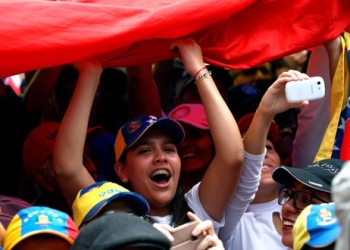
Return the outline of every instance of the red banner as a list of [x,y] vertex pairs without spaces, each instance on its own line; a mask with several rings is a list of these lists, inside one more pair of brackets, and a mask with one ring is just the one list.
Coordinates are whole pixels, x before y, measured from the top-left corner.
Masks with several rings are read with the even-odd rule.
[[199,1],[187,0],[178,1],[168,0],[129,0],[61,1],[27,0],[0,1],[1,18],[0,77],[7,76],[32,70],[73,62],[84,58],[95,57],[101,61],[105,67],[134,65],[149,62],[154,62],[176,57],[177,53],[169,50],[171,43],[176,39],[190,37],[196,40],[201,46],[206,63],[237,69],[252,67],[301,50],[310,48],[335,38],[345,30],[350,31],[350,0],[301,0],[297,1],[261,0],[257,1],[247,0],[222,1],[204,0]]

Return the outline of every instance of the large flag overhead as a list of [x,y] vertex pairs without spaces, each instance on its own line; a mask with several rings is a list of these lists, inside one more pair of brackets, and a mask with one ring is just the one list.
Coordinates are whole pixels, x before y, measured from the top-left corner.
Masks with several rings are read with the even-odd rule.
[[326,130],[321,144],[314,161],[317,161],[328,158],[334,158],[346,160],[350,160],[350,107],[349,103],[350,99],[350,90],[349,86],[350,82],[349,76],[350,70],[349,64],[350,52],[350,37],[349,33],[345,32],[341,35],[342,52],[339,58],[335,74],[332,80],[330,112],[330,121]]
[[199,1],[187,0],[80,0],[73,1],[17,0],[0,0],[0,32],[1,36],[0,57],[0,77],[7,76],[36,69],[69,63],[85,58],[95,57],[102,62],[104,67],[125,66],[160,61],[177,57],[179,53],[169,50],[171,44],[175,39],[191,37],[201,45],[205,62],[220,66],[239,69],[252,67],[304,49],[308,49],[337,37],[344,30],[350,31],[350,0],[304,0],[292,1],[270,0],[203,0]]

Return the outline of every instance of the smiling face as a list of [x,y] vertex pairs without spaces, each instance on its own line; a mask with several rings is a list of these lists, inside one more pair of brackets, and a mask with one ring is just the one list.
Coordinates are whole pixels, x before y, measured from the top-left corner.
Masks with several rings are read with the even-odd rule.
[[[282,205],[283,231],[282,239],[282,243],[286,246],[292,248],[293,246],[293,235],[292,233],[295,222],[302,210],[298,209],[296,209],[293,205],[293,199],[291,199]],[[306,186],[298,181],[295,181],[293,186],[291,187],[287,187],[289,188],[293,191],[302,191],[307,192],[320,198],[326,201],[331,202],[330,194],[329,193],[317,190],[311,188]],[[320,204],[323,202],[313,198],[311,204]]]
[[181,160],[181,172],[186,173],[193,172],[201,169],[205,169],[208,167],[214,156],[214,147],[212,139],[209,130],[197,129],[199,128],[186,124],[182,124],[185,131],[185,138],[182,143],[180,143],[178,147]]
[[126,151],[126,157],[125,162],[117,164],[117,173],[121,180],[126,179],[128,180],[134,191],[142,195],[149,203],[151,208],[150,213],[151,215],[166,216],[169,212],[168,204],[171,202],[175,195],[178,183],[181,165],[179,156],[176,147],[171,139],[164,131],[156,129],[151,129],[145,133],[137,143]]

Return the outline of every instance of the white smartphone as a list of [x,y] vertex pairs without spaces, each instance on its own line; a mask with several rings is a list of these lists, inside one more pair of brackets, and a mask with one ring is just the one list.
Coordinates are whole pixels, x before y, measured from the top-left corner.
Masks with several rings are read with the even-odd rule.
[[193,237],[192,234],[193,229],[200,223],[197,221],[193,221],[182,225],[175,228],[175,232],[171,234],[174,236],[174,240],[172,244],[171,250],[195,250],[204,237],[203,235],[199,235],[198,237]]
[[285,85],[285,89],[286,99],[291,103],[314,100],[324,97],[325,93],[325,87],[323,78],[318,76],[314,76],[316,77],[310,77],[310,78],[306,80],[294,81],[289,82]]

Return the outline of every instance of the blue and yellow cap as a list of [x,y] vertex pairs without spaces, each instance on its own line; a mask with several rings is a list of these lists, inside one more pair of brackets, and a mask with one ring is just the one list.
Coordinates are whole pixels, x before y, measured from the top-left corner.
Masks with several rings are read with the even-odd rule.
[[109,203],[113,200],[118,199],[123,199],[129,201],[133,204],[138,211],[139,215],[144,215],[148,213],[150,208],[148,203],[146,199],[138,193],[132,192],[125,188],[117,184],[112,182],[102,181],[89,186],[79,191],[73,203],[72,210],[73,208],[73,217],[75,224],[79,227],[84,223],[89,221],[95,217],[101,209],[105,207]]
[[142,115],[130,121],[121,127],[118,132],[117,137],[115,143],[115,148],[116,162],[118,162],[125,149],[129,148],[133,145],[141,138],[143,134],[151,128],[155,128],[160,129],[167,133],[172,139],[176,145],[180,143],[184,138],[184,131],[182,126],[176,121],[167,117],[159,118],[152,116]]
[[7,250],[11,250],[20,242],[34,235],[43,234],[52,234],[64,239],[72,244],[78,234],[78,229],[71,217],[67,214],[61,211],[47,207],[41,206],[33,206],[31,207],[25,208],[19,211],[12,219],[6,230],[3,247]]
[[335,212],[335,203],[330,203],[326,204],[314,204],[310,205],[304,209],[298,217],[293,228],[293,250],[300,250],[306,245],[310,247],[318,248],[327,246],[333,243],[337,239],[341,232],[341,230],[339,222]]

